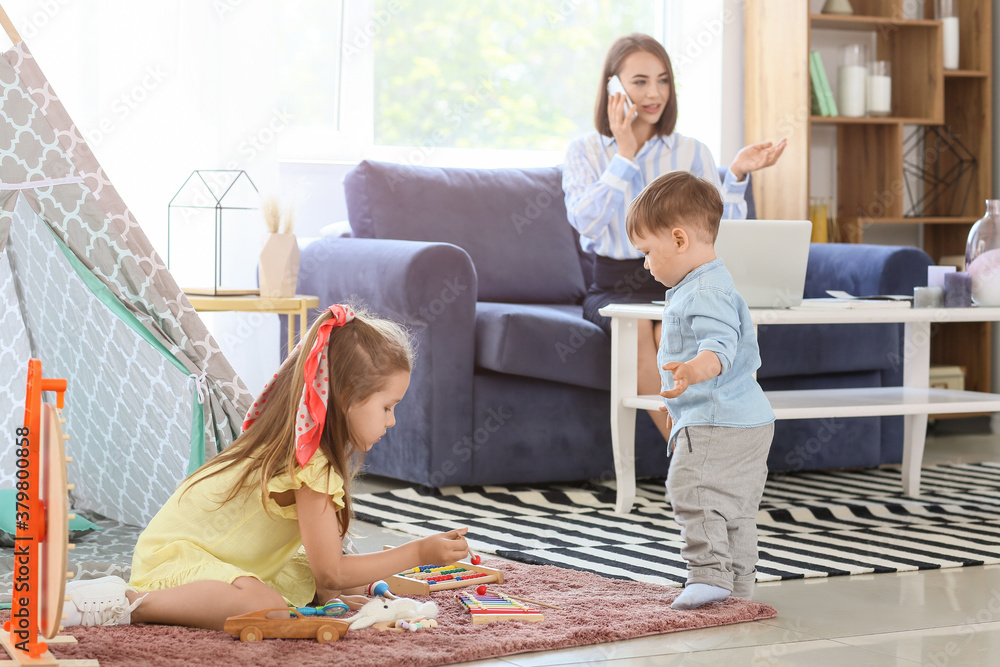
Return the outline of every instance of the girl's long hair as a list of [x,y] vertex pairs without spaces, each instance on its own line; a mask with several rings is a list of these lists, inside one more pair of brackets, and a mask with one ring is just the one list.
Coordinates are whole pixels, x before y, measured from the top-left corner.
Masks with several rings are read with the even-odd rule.
[[[330,397],[319,447],[344,483],[343,508],[337,512],[342,538],[347,532],[352,513],[350,485],[363,460],[363,453],[352,445],[357,439],[347,419],[348,409],[383,388],[391,376],[401,371],[411,372],[413,363],[412,346],[404,329],[396,323],[367,315],[354,307],[355,319],[332,329],[327,348],[330,373]],[[284,474],[293,475],[298,465],[295,455],[295,422],[304,382],[304,363],[316,340],[319,326],[332,316],[327,309],[314,322],[298,349],[291,353],[292,360],[280,368],[258,418],[229,447],[209,461],[188,479],[197,478],[188,488],[222,472],[232,465],[247,464],[220,504],[233,501],[246,490],[258,485],[266,511],[267,484],[272,478]]]
[[654,135],[659,136],[666,136],[673,133],[677,121],[678,108],[671,61],[664,47],[653,37],[640,33],[633,33],[616,39],[606,55],[595,108],[595,126],[599,133],[608,137],[612,137],[607,107],[609,97],[607,89],[608,80],[613,76],[619,74],[624,61],[630,55],[638,51],[645,51],[659,58],[663,63],[669,79],[670,95],[659,120],[654,127]]

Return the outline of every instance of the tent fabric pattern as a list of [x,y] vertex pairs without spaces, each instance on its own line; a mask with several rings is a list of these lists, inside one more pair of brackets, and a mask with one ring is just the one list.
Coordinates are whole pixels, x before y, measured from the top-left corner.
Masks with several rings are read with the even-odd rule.
[[[93,509],[116,520],[132,523],[147,521],[192,465],[212,456],[235,440],[252,398],[104,173],[23,42],[3,54],[0,64],[0,275],[0,396],[12,410],[0,419],[1,433],[12,433],[22,414],[27,353],[42,359],[47,377],[67,377],[67,426],[72,436],[69,453],[79,462],[82,448],[95,467],[70,473],[80,508]],[[196,441],[204,440],[204,451],[192,452],[192,403],[204,399],[203,424]],[[131,474],[148,489],[138,497],[122,495],[123,478]],[[13,462],[0,458],[0,485],[7,486]],[[95,402],[87,415],[78,411],[86,394]],[[93,280],[112,303],[97,299]],[[140,337],[124,319],[141,324]],[[86,441],[78,431],[86,421]],[[178,456],[188,465],[177,469]]]
[[[74,482],[73,504],[133,525],[144,525],[186,474],[190,450],[192,385],[187,376],[104,306],[75,273],[47,227],[22,198],[12,216],[7,254],[14,269],[11,283],[16,286],[16,294],[4,293],[5,312],[19,307],[22,317],[21,346],[41,350],[46,376],[67,377],[70,388],[63,413],[71,439],[67,444],[69,478]],[[18,359],[12,368],[0,367],[5,377],[14,379],[14,403],[22,408],[9,416],[13,422],[3,432],[13,433],[23,413],[26,356]],[[15,451],[12,447],[0,449],[0,487],[14,487]],[[11,295],[18,299],[10,305]]]

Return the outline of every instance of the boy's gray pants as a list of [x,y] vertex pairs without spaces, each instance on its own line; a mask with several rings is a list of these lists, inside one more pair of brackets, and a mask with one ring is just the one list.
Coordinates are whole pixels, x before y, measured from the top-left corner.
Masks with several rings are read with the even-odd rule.
[[680,552],[689,569],[687,584],[702,583],[728,589],[737,597],[749,598],[753,590],[756,573],[755,566],[758,559],[756,517],[767,474],[766,463],[774,428],[772,424],[748,428],[708,426],[686,426],[677,434],[669,468],[667,486],[676,521],[680,526],[685,545]]

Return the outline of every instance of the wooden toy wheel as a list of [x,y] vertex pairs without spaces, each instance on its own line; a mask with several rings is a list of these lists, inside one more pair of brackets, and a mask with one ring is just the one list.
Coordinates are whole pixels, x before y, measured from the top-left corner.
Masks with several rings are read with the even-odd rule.
[[336,641],[340,638],[340,634],[337,628],[331,625],[324,625],[319,628],[316,638],[319,643],[324,643]]
[[240,640],[244,642],[248,642],[261,641],[263,637],[262,631],[257,626],[249,626],[241,630],[240,635]]
[[66,581],[68,541],[68,506],[66,460],[60,414],[56,407],[45,402],[42,407],[40,444],[39,448],[42,477],[39,490],[39,498],[44,509],[45,529],[44,540],[39,543],[39,587],[39,628],[44,637],[51,639],[58,633],[61,623]]

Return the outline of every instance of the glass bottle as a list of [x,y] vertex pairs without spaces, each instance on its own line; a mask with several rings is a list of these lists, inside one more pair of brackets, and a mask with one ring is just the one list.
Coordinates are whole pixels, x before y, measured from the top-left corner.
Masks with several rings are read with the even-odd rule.
[[986,201],[986,214],[972,226],[968,238],[966,253],[966,270],[972,279],[972,299],[978,306],[1000,306],[1000,200],[992,199]]

